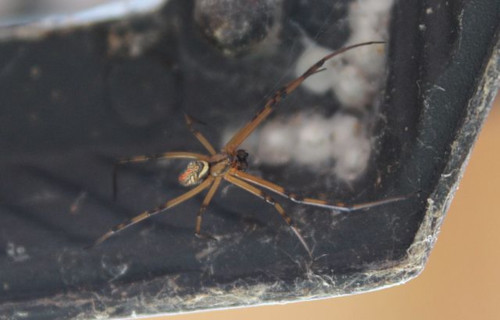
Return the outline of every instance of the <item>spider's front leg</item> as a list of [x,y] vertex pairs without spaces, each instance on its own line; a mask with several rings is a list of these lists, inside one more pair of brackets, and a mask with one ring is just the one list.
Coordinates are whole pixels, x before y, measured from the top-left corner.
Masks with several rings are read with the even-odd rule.
[[224,149],[227,153],[232,154],[238,147],[269,115],[275,108],[278,103],[297,88],[310,76],[323,70],[322,67],[326,61],[340,54],[357,47],[375,44],[382,44],[382,41],[370,41],[345,47],[327,55],[318,61],[299,77],[293,80],[276,92],[274,94],[266,103],[264,107],[255,115],[253,119],[237,132],[225,146]]

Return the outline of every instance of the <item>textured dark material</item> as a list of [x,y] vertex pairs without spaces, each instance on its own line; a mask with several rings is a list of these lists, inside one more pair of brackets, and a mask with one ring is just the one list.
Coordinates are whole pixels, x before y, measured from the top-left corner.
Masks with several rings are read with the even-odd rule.
[[[298,15],[299,2],[286,1],[281,17],[280,41],[272,51],[255,53],[250,49],[239,58],[226,57],[204,40],[193,21],[193,5],[186,1],[170,1],[162,11],[145,17],[49,34],[35,41],[14,39],[0,44],[0,249],[0,294],[0,319],[48,319],[112,317],[226,307],[323,297],[360,292],[407,281],[422,270],[473,143],[498,87],[500,3],[495,0],[454,2],[428,1],[424,3],[397,1],[392,12],[388,56],[388,77],[382,104],[372,136],[379,137],[366,174],[348,186],[320,172],[312,172],[293,164],[282,166],[258,166],[249,156],[249,166],[265,178],[307,195],[325,194],[336,199],[356,203],[420,191],[418,195],[402,202],[349,214],[334,214],[326,210],[281,201],[315,251],[312,261],[272,207],[235,187],[222,188],[204,216],[203,230],[220,238],[217,242],[194,238],[194,222],[202,197],[198,196],[167,212],[126,230],[94,249],[83,249],[112,226],[187,190],[175,182],[185,162],[174,161],[121,166],[118,177],[118,200],[113,203],[111,177],[114,160],[126,156],[177,150],[204,152],[183,122],[184,111],[208,124],[199,128],[218,148],[224,129],[244,124],[264,102],[301,51],[298,27],[320,36],[316,23],[286,17]],[[338,109],[329,96],[318,97],[299,89],[272,115],[276,117],[315,103],[325,115]],[[333,16],[318,16],[326,25],[334,25]],[[339,24],[340,38],[345,39],[346,27]]]
[[280,3],[272,0],[259,0],[255,1],[237,0],[202,0],[195,2],[194,16],[195,24],[203,36],[215,47],[225,54],[230,55],[242,54],[263,42],[272,32],[273,27],[277,22],[277,15],[280,11]]

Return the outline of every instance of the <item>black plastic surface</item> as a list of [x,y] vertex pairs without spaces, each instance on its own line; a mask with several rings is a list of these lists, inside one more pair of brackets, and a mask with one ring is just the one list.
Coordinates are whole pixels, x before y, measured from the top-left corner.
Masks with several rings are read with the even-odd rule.
[[[204,152],[183,122],[184,111],[207,123],[197,127],[219,148],[224,130],[242,125],[265,103],[265,97],[292,78],[290,67],[302,49],[296,22],[285,18],[277,47],[267,52],[228,58],[210,45],[191,23],[193,7],[189,2],[171,0],[161,12],[145,17],[54,33],[35,41],[14,40],[0,44],[0,249],[0,256],[0,311],[9,318],[20,318],[20,311],[44,319],[128,315],[135,313],[171,312],[275,301],[348,293],[397,282],[397,278],[373,279],[368,271],[395,266],[406,257],[426,212],[428,195],[434,190],[452,151],[452,145],[491,52],[500,19],[499,4],[494,1],[396,3],[393,9],[388,54],[388,78],[380,109],[373,117],[374,152],[367,173],[349,185],[321,171],[314,172],[293,163],[282,166],[265,166],[250,162],[252,171],[293,191],[310,195],[326,194],[329,198],[355,203],[421,191],[409,200],[349,214],[333,214],[329,211],[280,200],[314,249],[313,261],[270,205],[234,187],[223,187],[204,216],[203,230],[220,238],[217,242],[194,238],[194,223],[202,195],[121,233],[94,249],[82,249],[111,227],[186,191],[175,181],[185,162],[172,161],[120,167],[118,178],[118,200],[112,201],[111,170],[116,158],[175,150]],[[299,89],[280,106],[272,118],[300,110],[302,105],[316,104],[320,113],[333,114],[337,109],[330,96],[319,97]],[[155,41],[142,43],[139,55],[130,50],[136,34],[150,34]],[[242,301],[217,299],[217,289],[224,293],[241,291]],[[298,5],[288,2],[284,14],[296,15]],[[305,30],[321,38],[321,30],[311,31],[315,24],[306,22]],[[332,280],[324,289],[313,277]],[[398,280],[405,281],[420,271],[415,269]],[[255,293],[258,286],[266,289],[264,295]],[[462,154],[467,154],[470,146],[464,144]],[[431,6],[434,14],[424,11]]]

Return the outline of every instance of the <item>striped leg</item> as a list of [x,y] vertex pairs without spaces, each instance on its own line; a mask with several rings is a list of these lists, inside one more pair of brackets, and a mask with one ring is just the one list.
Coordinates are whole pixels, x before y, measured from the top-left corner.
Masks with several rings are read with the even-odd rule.
[[394,202],[405,200],[410,196],[405,196],[393,197],[381,200],[351,205],[349,205],[339,202],[334,203],[322,200],[305,197],[286,191],[283,187],[263,179],[241,171],[233,170],[229,174],[251,183],[264,188],[287,198],[296,203],[305,204],[335,210],[342,212],[350,212],[358,210],[370,208]]
[[201,230],[202,216],[216,192],[219,186],[222,179],[222,177],[218,176],[220,177],[216,177],[214,183],[213,183],[204,199],[200,208],[197,215],[196,224],[195,235],[200,238],[205,238],[214,239],[214,238],[206,234],[201,234]]
[[311,258],[312,256],[312,252],[297,228],[294,225],[292,219],[288,216],[283,208],[279,203],[275,202],[273,198],[268,195],[261,190],[239,179],[234,176],[228,174],[224,176],[225,180],[247,191],[264,200],[269,204],[274,206],[274,207],[292,230],[295,234],[305,249],[308,253]]
[[115,234],[123,230],[152,216],[163,212],[193,197],[210,186],[213,182],[214,178],[210,175],[206,180],[199,185],[183,194],[173,199],[166,202],[162,205],[152,210],[147,210],[136,216],[112,228],[95,241],[93,245],[94,246],[98,245],[106,240]]
[[206,161],[208,162],[209,157],[205,155],[196,153],[188,152],[167,152],[158,154],[150,155],[143,155],[120,159],[113,165],[112,182],[113,195],[113,199],[116,200],[117,194],[117,170],[119,165],[130,163],[137,163],[155,160],[168,159],[194,159]]
[[323,70],[321,68],[327,60],[356,47],[384,43],[379,41],[368,42],[360,43],[342,48],[324,57],[317,62],[299,77],[290,82],[285,86],[275,92],[271,99],[269,99],[263,108],[256,114],[254,118],[236,133],[229,142],[225,145],[224,150],[231,155],[238,147],[258,126],[261,122],[265,120],[274,109],[279,102],[301,85],[302,82],[312,75]]
[[193,127],[193,123],[194,119],[186,113],[185,116],[186,123],[188,127],[191,132],[201,143],[211,155],[215,155],[216,153],[215,149],[213,147],[208,140],[204,137],[202,133],[197,130]]

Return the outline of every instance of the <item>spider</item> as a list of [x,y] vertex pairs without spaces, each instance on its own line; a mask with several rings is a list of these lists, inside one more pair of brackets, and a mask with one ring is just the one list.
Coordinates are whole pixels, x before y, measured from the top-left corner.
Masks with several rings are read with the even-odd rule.
[[275,92],[262,109],[254,116],[252,120],[239,130],[218,153],[208,140],[197,130],[193,127],[194,119],[185,113],[185,120],[188,128],[204,147],[208,151],[209,155],[180,151],[167,152],[154,155],[145,155],[122,159],[116,162],[113,171],[113,194],[116,199],[116,169],[118,165],[164,159],[191,159],[186,168],[179,176],[178,181],[184,187],[194,187],[178,197],[174,198],[151,210],[147,210],[132,218],[110,229],[95,241],[93,245],[98,245],[117,233],[133,225],[182,203],[207,189],[208,191],[197,214],[195,229],[195,236],[203,238],[214,238],[201,233],[202,217],[221,183],[224,180],[264,200],[276,210],[294,233],[311,258],[312,252],[303,237],[281,205],[260,188],[266,189],[297,203],[331,209],[341,212],[351,212],[357,210],[364,209],[406,199],[407,196],[394,197],[376,201],[349,205],[339,202],[333,202],[305,197],[289,192],[284,188],[276,184],[245,172],[248,166],[247,159],[248,153],[238,147],[271,113],[275,109],[279,102],[301,85],[308,77],[324,70],[323,66],[326,61],[344,52],[357,47],[381,43],[385,43],[380,41],[371,41],[348,46],[331,53],[319,60],[300,76]]

